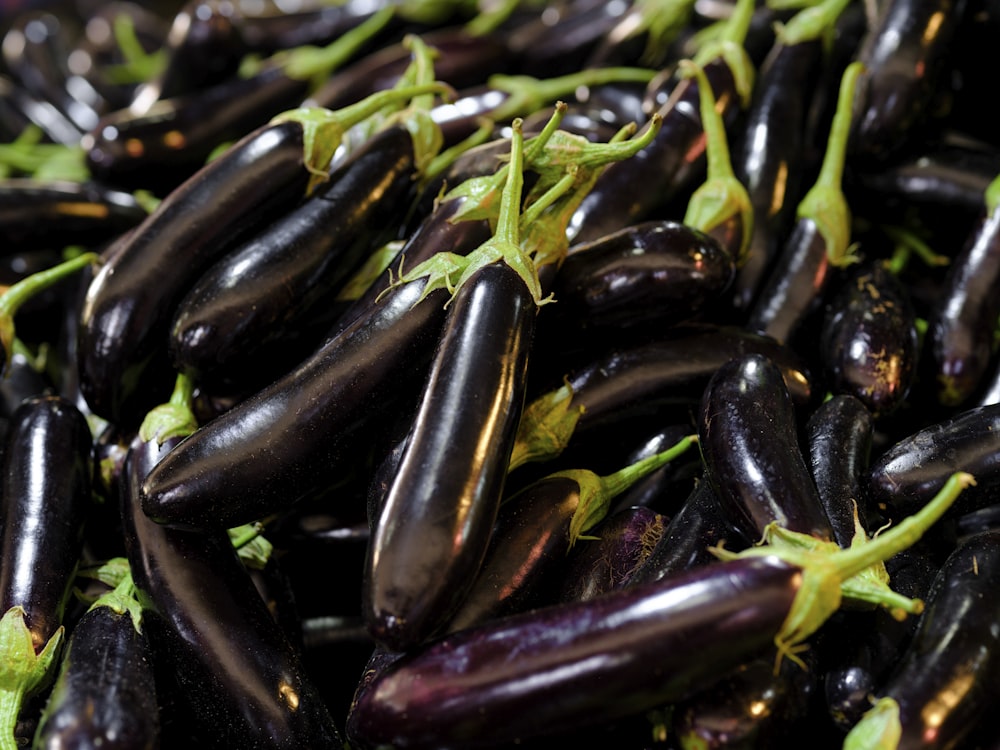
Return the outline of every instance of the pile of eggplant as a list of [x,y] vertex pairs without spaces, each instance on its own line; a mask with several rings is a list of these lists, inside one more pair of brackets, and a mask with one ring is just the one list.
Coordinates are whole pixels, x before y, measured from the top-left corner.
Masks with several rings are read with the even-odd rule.
[[989,712],[1000,695],[1000,139],[988,112],[990,43],[1000,37],[1000,7],[988,0],[338,0],[190,0],[182,2],[65,0],[0,11],[0,748],[275,748],[329,750],[603,747],[638,750],[711,748],[980,749],[1000,748],[1000,729]]

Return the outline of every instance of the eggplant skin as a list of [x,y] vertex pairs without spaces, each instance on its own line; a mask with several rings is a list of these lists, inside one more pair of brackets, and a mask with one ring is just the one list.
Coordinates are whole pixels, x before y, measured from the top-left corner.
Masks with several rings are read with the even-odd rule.
[[42,716],[33,744],[35,750],[62,750],[92,748],[106,750],[156,750],[160,745],[160,721],[152,659],[146,635],[136,629],[130,616],[105,606],[100,606],[85,613],[74,625],[58,676]]
[[1000,583],[1000,530],[990,530],[971,536],[950,554],[931,586],[919,628],[896,670],[878,692],[878,696],[891,696],[899,703],[902,733],[898,750],[957,748],[972,729],[981,723],[1000,698],[1000,630],[996,627],[1000,616],[1000,599],[995,595]]
[[768,652],[801,584],[801,569],[769,556],[714,564],[652,584],[613,592],[591,600],[544,607],[460,631],[403,654],[357,693],[347,719],[346,733],[352,748],[487,748],[602,723],[675,702],[711,684],[750,658]]

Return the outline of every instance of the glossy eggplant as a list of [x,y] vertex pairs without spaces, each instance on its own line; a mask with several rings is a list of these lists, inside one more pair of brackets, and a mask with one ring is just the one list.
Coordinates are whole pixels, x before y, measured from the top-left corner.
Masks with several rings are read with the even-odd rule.
[[866,735],[867,730],[883,724],[894,732],[898,749],[959,747],[974,728],[987,721],[997,698],[997,676],[1000,672],[999,634],[997,629],[998,601],[994,594],[1000,578],[1000,531],[988,531],[970,537],[945,560],[927,595],[926,608],[917,631],[897,667],[885,682],[878,686],[875,706],[848,735],[843,747],[851,749],[865,747],[876,734]]
[[876,418],[892,413],[904,403],[917,375],[920,346],[916,313],[907,288],[901,280],[884,262],[876,261],[862,264],[848,273],[831,299],[824,315],[820,332],[820,355],[825,372],[825,380],[832,392],[850,394],[861,400]]
[[413,138],[404,125],[381,131],[333,171],[327,183],[298,205],[211,265],[176,305],[169,337],[171,360],[177,368],[201,380],[238,379],[264,362],[282,359],[281,352],[291,341],[304,337],[299,360],[317,346],[332,322],[323,310],[348,274],[376,247],[394,237],[406,214],[413,179],[417,176]]
[[[417,397],[445,317],[443,292],[430,294],[420,303],[426,284],[421,278],[376,297],[362,299],[345,316],[347,322],[316,351],[287,374],[199,428],[157,465],[143,485],[143,509],[156,520],[223,528],[253,521],[314,493],[341,476],[350,457],[363,448],[361,436],[384,415]],[[427,242],[435,253],[446,249],[459,254],[469,252],[490,236],[488,221],[452,221],[465,200],[445,200],[409,239],[402,252],[411,247],[418,254]]]
[[74,623],[60,665],[59,673],[46,703],[32,746],[38,750],[60,750],[67,747],[131,750],[155,750],[160,747],[160,715],[151,649],[148,637],[127,610],[117,608],[108,603],[100,603],[89,610]]
[[859,85],[860,102],[853,118],[850,148],[852,158],[883,162],[917,140],[924,132],[930,118],[930,105],[949,67],[957,32],[969,4],[962,0],[889,0],[880,6],[856,55],[856,60],[863,64],[866,71]]
[[303,663],[269,612],[224,530],[209,532],[171,528],[154,523],[142,511],[138,499],[142,480],[174,443],[174,438],[161,445],[136,439],[129,450],[120,499],[125,547],[156,660],[167,665],[200,729],[221,746],[256,748],[344,747],[343,738]]
[[801,569],[773,558],[721,563],[655,584],[634,587],[585,601],[544,607],[457,632],[400,656],[361,689],[347,718],[346,731],[352,747],[371,748],[387,744],[398,748],[493,747],[602,722],[667,704],[710,684],[754,654],[767,653],[800,587]]
[[22,178],[4,180],[0,185],[0,236],[3,242],[3,252],[12,254],[20,250],[32,250],[44,247],[59,249],[72,245],[95,247],[112,240],[141,223],[149,213],[132,194],[107,188],[95,182],[42,181]]
[[735,259],[715,240],[703,232],[675,221],[651,220],[637,223],[592,242],[573,245],[555,276],[550,289],[558,303],[542,313],[539,322],[539,336],[552,329],[552,336],[564,337],[569,334],[589,338],[593,328],[619,328],[655,322],[657,326],[668,327],[697,317],[719,299],[732,282],[735,272]]
[[723,506],[751,538],[761,538],[767,525],[775,521],[783,528],[811,535],[826,541],[832,540],[833,532],[801,447],[798,417],[779,368],[762,354],[749,354],[723,364],[712,377],[702,397],[698,424],[699,444],[706,467],[706,475]]
[[983,196],[983,208],[973,223],[963,234],[965,240],[958,254],[948,266],[940,293],[931,311],[926,338],[931,376],[936,384],[936,394],[940,403],[949,407],[961,407],[973,396],[983,382],[994,360],[994,333],[1000,311],[1000,300],[993,291],[1000,276],[1000,178],[994,177]]
[[943,484],[950,473],[957,470],[967,471],[976,478],[976,485],[967,489],[957,504],[955,512],[962,513],[995,503],[1000,482],[1000,464],[997,443],[1000,439],[1000,403],[962,410],[900,439],[876,456],[863,478],[862,489],[876,507],[883,508],[888,516],[895,518],[905,516],[922,506]]
[[850,394],[832,396],[810,414],[805,426],[805,437],[811,474],[833,533],[833,540],[842,547],[849,547],[856,534],[856,518],[866,534],[870,528],[867,498],[862,493],[861,486],[871,458],[874,429],[874,416],[861,400]]
[[583,539],[570,551],[560,584],[553,598],[554,602],[584,601],[628,585],[633,574],[651,552],[662,535],[668,521],[667,517],[647,506],[630,506],[608,514],[594,527],[588,537]]
[[420,405],[404,451],[374,529],[365,579],[365,615],[374,638],[397,650],[423,641],[443,625],[472,583],[484,557],[502,495],[508,463],[525,397],[527,366],[537,308],[528,287],[511,267],[502,262],[482,267],[461,287],[452,301]]

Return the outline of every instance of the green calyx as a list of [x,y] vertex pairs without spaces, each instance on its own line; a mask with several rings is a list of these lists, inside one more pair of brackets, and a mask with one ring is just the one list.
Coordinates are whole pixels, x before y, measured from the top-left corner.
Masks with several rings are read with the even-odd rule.
[[902,737],[902,727],[900,719],[898,703],[890,697],[883,697],[877,701],[873,707],[866,712],[845,738],[842,746],[843,750],[897,750]]
[[508,467],[509,472],[527,463],[549,460],[561,454],[567,445],[584,410],[582,406],[573,405],[572,389],[568,383],[538,397],[526,406],[522,412],[514,445]]
[[742,229],[741,241],[734,260],[739,267],[746,262],[754,227],[754,211],[747,189],[737,178],[733,169],[723,120],[716,108],[716,100],[709,81],[702,68],[692,61],[682,60],[679,64],[682,73],[697,80],[699,92],[701,118],[706,138],[707,177],[705,182],[695,190],[689,201],[683,223],[709,234],[720,225],[737,218]]
[[22,606],[16,605],[6,611],[0,619],[0,750],[16,750],[18,746],[15,737],[15,729],[24,701],[42,689],[51,681],[63,641],[64,629],[61,625],[45,644],[36,644],[25,620],[26,613]]
[[987,216],[992,215],[1000,205],[1000,175],[997,175],[990,183],[987,187],[984,193],[984,200]]
[[127,614],[130,618],[136,631],[142,633],[142,607],[136,596],[136,588],[127,562],[122,558],[116,558],[120,565],[124,564],[124,571],[119,577],[118,581],[113,588],[96,599],[89,609],[94,609],[98,607],[107,607],[119,614]]
[[174,389],[168,401],[153,408],[146,415],[139,429],[139,436],[145,442],[156,442],[157,447],[167,440],[174,437],[183,437],[192,433],[198,426],[192,407],[193,393],[193,383],[187,375],[181,373],[176,377]]
[[832,265],[841,267],[856,261],[855,257],[850,251],[851,213],[842,189],[842,178],[852,118],[853,103],[858,80],[864,69],[863,63],[855,62],[847,66],[842,77],[837,108],[833,118],[826,151],[817,180],[797,206],[797,217],[814,223],[826,243],[828,257]]
[[258,570],[264,569],[268,562],[273,551],[273,545],[263,535],[264,527],[262,523],[254,522],[235,527],[227,530],[228,536],[240,559],[246,567]]
[[629,31],[629,36],[636,36],[646,33],[646,44],[640,59],[646,64],[659,65],[663,60],[667,50],[689,23],[692,18],[695,4],[694,0],[636,0],[632,17],[632,25]]
[[21,306],[37,294],[84,268],[99,263],[99,254],[92,252],[80,254],[53,267],[32,274],[9,286],[0,296],[0,344],[3,348],[3,361],[0,365],[3,375],[8,371],[15,346],[16,335],[14,317]]
[[286,111],[271,119],[274,124],[291,121],[301,123],[304,133],[303,163],[312,175],[306,193],[311,194],[317,186],[329,178],[329,166],[336,151],[348,130],[386,107],[425,94],[441,94],[450,96],[453,92],[447,84],[436,82],[434,83],[380,91],[338,110],[331,110],[320,107],[304,107]]
[[712,549],[719,559],[728,560],[756,556],[777,556],[802,570],[802,583],[784,623],[775,640],[777,651],[776,671],[785,656],[805,669],[798,653],[805,647],[804,642],[839,608],[844,597],[859,596],[860,600],[885,606],[897,616],[904,612],[919,612],[922,605],[904,598],[895,593],[879,595],[881,573],[868,570],[911,546],[948,510],[964,488],[975,482],[969,473],[957,472],[951,476],[940,491],[921,510],[869,539],[856,538],[851,547],[842,549],[832,542],[823,541],[809,535],[789,531],[772,524],[767,527],[761,544],[739,553],[733,553],[718,547]]

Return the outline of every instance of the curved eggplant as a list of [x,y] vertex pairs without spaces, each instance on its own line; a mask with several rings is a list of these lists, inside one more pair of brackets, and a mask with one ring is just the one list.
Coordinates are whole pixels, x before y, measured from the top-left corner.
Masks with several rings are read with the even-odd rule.
[[315,348],[331,323],[319,310],[365,254],[395,235],[404,218],[416,166],[412,135],[401,125],[380,132],[331,173],[329,181],[312,195],[211,265],[181,299],[174,313],[169,340],[171,360],[177,368],[200,380],[238,377],[270,360],[292,339],[304,337],[304,355]]
[[207,533],[158,525],[144,514],[138,501],[140,485],[150,470],[175,443],[176,437],[161,445],[136,439],[129,450],[120,496],[123,529],[126,551],[156,659],[168,666],[201,730],[221,745],[254,748],[344,747],[342,737],[300,658],[268,610],[224,530]]
[[706,467],[706,475],[723,505],[750,538],[761,538],[767,525],[775,521],[783,528],[811,535],[826,541],[833,540],[833,532],[800,445],[797,416],[780,371],[770,360],[760,354],[750,354],[723,364],[712,377],[703,395],[698,426],[699,444]]

